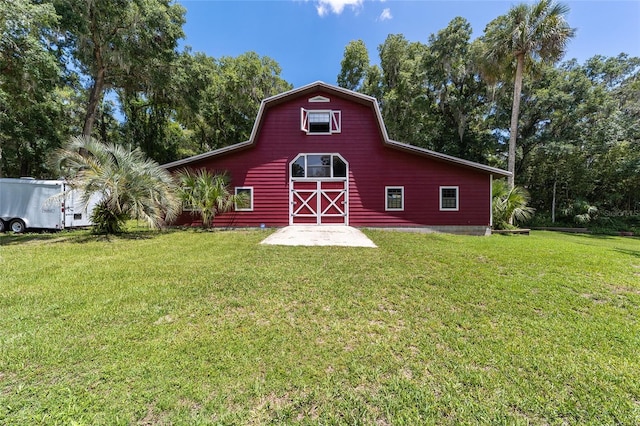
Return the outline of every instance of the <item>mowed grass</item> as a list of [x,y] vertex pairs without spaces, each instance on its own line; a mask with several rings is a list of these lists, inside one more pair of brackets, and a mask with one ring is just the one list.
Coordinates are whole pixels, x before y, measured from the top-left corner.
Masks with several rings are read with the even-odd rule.
[[365,230],[379,249],[259,246],[269,231],[199,231],[143,232],[107,239],[80,232],[0,237],[0,424],[16,425],[59,424],[243,424],[336,424],[361,425],[474,424],[640,424],[640,243],[639,239],[536,232],[529,236],[472,237]]

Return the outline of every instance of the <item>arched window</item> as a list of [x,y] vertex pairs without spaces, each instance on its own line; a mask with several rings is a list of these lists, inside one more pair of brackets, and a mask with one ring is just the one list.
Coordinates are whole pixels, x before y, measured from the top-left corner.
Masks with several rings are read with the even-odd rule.
[[327,178],[347,178],[347,164],[341,156],[337,154],[299,154],[291,164],[290,172],[292,178],[312,178],[316,179]]

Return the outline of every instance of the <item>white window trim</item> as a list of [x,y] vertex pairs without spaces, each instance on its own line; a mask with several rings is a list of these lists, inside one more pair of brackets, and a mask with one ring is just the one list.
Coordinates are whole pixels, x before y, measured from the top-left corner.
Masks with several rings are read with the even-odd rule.
[[[439,205],[440,211],[459,211],[459,186],[440,186],[439,189]],[[447,208],[443,207],[443,190],[447,190],[445,189],[455,189],[456,191],[456,207],[454,208]]]
[[[337,110],[331,110],[323,109],[313,110],[315,109],[308,110],[304,108],[301,108],[301,118],[300,125],[301,130],[309,135],[330,135],[336,133],[341,133],[341,111]],[[309,114],[313,114],[311,113],[329,114],[329,132],[311,132],[310,129],[311,128],[309,118]]]
[[198,212],[201,210],[197,208],[196,208],[191,205],[190,205],[183,203],[182,207],[182,211],[185,212]]
[[[349,173],[349,164],[341,154],[337,153],[301,153],[296,156],[289,162],[289,166],[288,173],[291,180],[307,180],[311,181],[320,180],[339,180],[348,179]],[[331,156],[331,176],[325,177],[307,177],[308,167],[307,160],[308,156]],[[300,157],[304,157],[305,159],[304,163],[305,177],[293,177],[291,171],[292,166]],[[333,157],[339,158],[345,165],[345,176],[342,177],[333,175],[335,171],[333,165]]]
[[341,133],[341,111],[337,110],[338,111],[331,111],[330,118],[330,131],[332,134],[335,133]]
[[[200,209],[196,208],[192,205],[191,204],[187,204],[186,201],[182,201],[182,211],[185,212],[189,212],[191,213],[200,211]],[[182,187],[183,192],[185,190],[187,189],[184,187]]]
[[[385,186],[385,194],[384,192],[385,200],[385,211],[404,211],[405,199],[405,195],[404,186]],[[388,204],[389,199],[388,194],[388,193],[390,189],[400,189],[401,191],[401,207],[399,208],[390,208]]]
[[236,203],[234,206],[235,211],[253,211],[254,203],[254,188],[252,187],[245,186],[241,187],[235,187],[235,195],[238,195],[239,190],[250,190],[249,207],[243,208],[239,208]]

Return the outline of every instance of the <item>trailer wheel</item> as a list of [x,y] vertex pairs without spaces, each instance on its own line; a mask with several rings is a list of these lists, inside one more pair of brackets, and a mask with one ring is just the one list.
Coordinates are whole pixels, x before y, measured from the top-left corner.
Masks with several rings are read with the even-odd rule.
[[0,233],[5,232],[6,230],[6,226],[5,222],[1,219],[0,220]]
[[14,232],[15,233],[22,233],[24,232],[26,227],[24,222],[20,219],[14,219],[10,222],[9,226],[10,230]]

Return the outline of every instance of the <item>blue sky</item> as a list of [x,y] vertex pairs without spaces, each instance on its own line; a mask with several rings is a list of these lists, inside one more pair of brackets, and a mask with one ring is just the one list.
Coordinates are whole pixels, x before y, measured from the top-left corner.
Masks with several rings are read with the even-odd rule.
[[[297,87],[319,80],[335,84],[345,46],[352,40],[361,39],[365,42],[372,62],[378,63],[377,48],[389,34],[403,34],[410,41],[427,42],[429,36],[446,27],[455,16],[462,16],[472,24],[474,38],[481,35],[487,23],[508,11],[510,7],[520,1],[483,0],[445,1],[416,0],[412,1],[390,0],[276,0],[251,1],[201,0],[178,0],[187,10],[185,30],[186,38],[182,44],[213,57],[236,56],[251,50],[274,59],[282,66],[282,77]],[[576,58],[581,63],[594,55],[615,56],[622,52],[640,57],[640,0],[614,1],[598,0],[564,1],[571,8],[567,19],[570,25],[578,30],[576,37],[570,41],[565,59]]]

